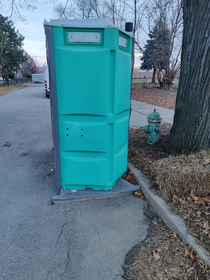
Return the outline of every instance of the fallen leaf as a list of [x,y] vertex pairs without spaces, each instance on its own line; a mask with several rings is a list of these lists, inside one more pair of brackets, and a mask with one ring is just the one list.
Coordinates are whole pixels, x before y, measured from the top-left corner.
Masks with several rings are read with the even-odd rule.
[[129,175],[127,175],[126,178],[127,181],[131,179],[131,176]]
[[191,260],[194,260],[193,252],[191,250],[190,255]]
[[200,237],[200,234],[199,234],[192,232],[191,234],[195,237]]
[[199,211],[197,211],[196,216],[197,214],[200,218],[201,215],[201,212]]
[[134,185],[137,185],[136,181],[132,180],[130,180],[130,183]]
[[173,195],[173,198],[176,200],[178,200],[178,196],[177,195]]
[[136,197],[141,197],[139,198],[145,199],[144,194],[142,191],[136,191],[132,194]]
[[208,231],[210,228],[207,221],[205,223],[204,221],[203,228],[206,229]]
[[187,273],[191,272],[193,269],[193,267],[191,267],[191,268],[187,270]]
[[190,195],[192,197],[196,196],[195,195],[196,189],[192,189],[194,190],[191,190]]
[[24,153],[26,152],[23,153],[18,156],[20,156],[24,157],[28,155],[28,153]]
[[157,261],[158,260],[160,259],[160,255],[158,254],[153,251],[153,255]]
[[177,238],[177,235],[174,231],[173,236],[173,238]]
[[55,174],[54,172],[51,172],[47,174],[47,176],[51,176]]
[[11,147],[11,143],[6,141],[4,142],[7,143],[2,146],[4,146]]
[[122,178],[125,179],[126,178],[126,174],[125,172]]

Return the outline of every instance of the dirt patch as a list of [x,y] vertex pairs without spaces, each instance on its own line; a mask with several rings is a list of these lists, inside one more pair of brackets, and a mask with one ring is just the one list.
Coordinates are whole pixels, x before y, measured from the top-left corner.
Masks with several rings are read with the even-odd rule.
[[131,249],[131,251],[127,254],[124,269],[124,279],[131,280],[155,280],[180,279],[193,280],[197,279],[202,280],[210,279],[210,267],[202,261],[198,259],[198,255],[192,251],[190,247],[184,244],[184,243],[178,236],[165,226],[165,224],[147,207],[145,207],[144,212],[149,221],[149,225],[148,234],[145,240]]
[[151,145],[147,144],[147,134],[143,133],[142,127],[137,128],[133,128],[129,130],[129,146],[128,159],[148,177],[149,179],[154,180],[154,169],[153,165],[155,161],[165,158],[169,155],[166,150],[162,143],[164,139],[165,140],[169,133],[172,126],[169,124],[164,124],[162,125],[161,126],[161,130],[160,139],[154,144],[156,145]]
[[198,243],[202,245],[206,250],[208,252],[210,252],[210,195],[198,196],[195,195],[195,190],[192,190],[189,195],[183,196],[174,195],[171,202],[170,201],[171,210],[182,217],[187,225],[188,225],[189,231],[193,236],[197,238]]
[[177,90],[178,89],[174,88],[170,90],[165,90],[157,88],[140,88],[132,86],[131,94],[131,98],[134,100],[141,102],[171,109],[173,109],[175,108],[175,104],[177,92]]

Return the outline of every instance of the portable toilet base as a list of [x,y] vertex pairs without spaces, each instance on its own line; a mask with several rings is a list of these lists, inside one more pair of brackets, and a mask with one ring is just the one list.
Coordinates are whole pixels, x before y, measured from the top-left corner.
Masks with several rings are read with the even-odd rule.
[[105,191],[101,190],[99,191],[91,189],[91,188],[83,190],[79,190],[75,192],[61,188],[60,193],[60,195],[53,196],[53,202],[60,202],[68,200],[79,201],[92,200],[106,198],[110,198],[115,197],[132,194],[132,192],[134,192],[140,190],[140,187],[132,184],[128,182],[121,178],[119,178],[113,188],[109,191]]

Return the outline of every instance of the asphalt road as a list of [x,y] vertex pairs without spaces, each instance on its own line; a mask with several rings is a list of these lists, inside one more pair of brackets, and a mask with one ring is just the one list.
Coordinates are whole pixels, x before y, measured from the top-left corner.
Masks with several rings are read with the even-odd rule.
[[[54,176],[47,176],[52,167],[53,159],[52,140],[49,99],[45,99],[44,85],[33,85],[26,88],[9,93],[0,98],[0,186],[1,190],[0,205],[0,280],[45,280],[49,279],[88,280],[117,280],[122,279],[124,261],[126,253],[137,243],[143,240],[147,233],[148,223],[143,214],[143,207],[146,202],[132,196],[125,196],[116,198],[79,202],[66,202],[49,205],[53,195],[57,194],[56,184]],[[4,146],[5,141],[10,143],[12,147]]]

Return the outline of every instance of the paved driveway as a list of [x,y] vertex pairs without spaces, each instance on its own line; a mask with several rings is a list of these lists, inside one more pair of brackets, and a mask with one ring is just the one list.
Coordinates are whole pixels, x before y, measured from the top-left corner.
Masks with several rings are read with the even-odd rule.
[[[129,196],[108,199],[79,202],[66,202],[50,205],[51,197],[57,193],[56,184],[54,176],[47,176],[52,167],[53,157],[49,99],[45,99],[44,85],[33,85],[26,88],[12,92],[0,98],[0,186],[1,190],[0,205],[0,279],[37,280],[58,279],[79,280],[119,280],[123,272],[122,267],[126,253],[137,243],[144,239],[147,233],[147,222],[142,209],[145,202],[140,199]],[[10,143],[11,147],[3,146],[6,141]]]

